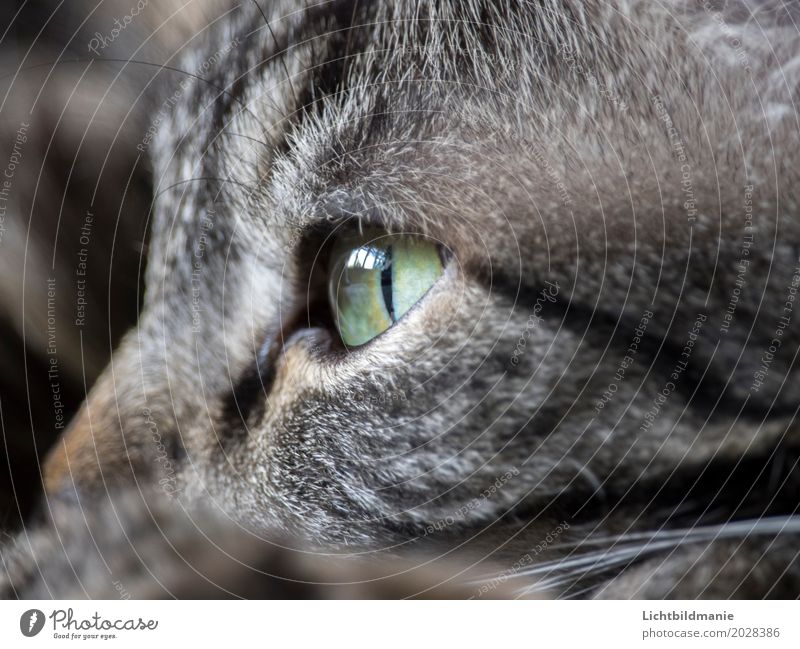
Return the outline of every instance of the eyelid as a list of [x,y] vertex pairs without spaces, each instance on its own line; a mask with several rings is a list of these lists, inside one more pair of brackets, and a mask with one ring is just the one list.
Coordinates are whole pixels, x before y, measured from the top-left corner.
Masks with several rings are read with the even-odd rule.
[[352,228],[356,233],[368,229],[385,230],[388,234],[407,230],[412,233],[416,228],[408,222],[408,218],[389,207],[366,203],[363,198],[354,197],[347,189],[333,190],[328,196],[316,199],[313,211],[305,214],[298,228],[305,233],[332,233],[341,231],[341,227]]

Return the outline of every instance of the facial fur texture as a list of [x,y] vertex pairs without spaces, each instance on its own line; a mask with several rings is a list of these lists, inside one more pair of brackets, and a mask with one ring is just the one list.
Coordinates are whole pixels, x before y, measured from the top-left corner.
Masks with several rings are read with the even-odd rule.
[[[89,495],[138,481],[159,485],[183,508],[204,507],[259,536],[281,536],[310,551],[368,555],[391,572],[392,560],[447,555],[460,564],[492,566],[484,585],[502,574],[516,595],[624,597],[795,596],[799,593],[796,408],[800,385],[794,382],[800,318],[794,296],[800,283],[797,118],[800,42],[797,4],[764,2],[397,2],[247,3],[212,24],[176,67],[197,72],[202,82],[162,71],[150,123],[161,116],[145,152],[152,157],[153,208],[143,310],[48,466],[50,493]],[[341,229],[361,226],[432,237],[450,252],[444,275],[397,325],[361,348],[342,354],[331,329],[318,321],[311,285],[324,268],[319,243]]]

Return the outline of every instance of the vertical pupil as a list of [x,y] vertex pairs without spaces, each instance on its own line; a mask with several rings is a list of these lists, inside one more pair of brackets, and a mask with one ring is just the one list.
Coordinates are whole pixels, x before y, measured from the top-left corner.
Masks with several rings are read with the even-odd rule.
[[381,288],[385,305],[392,322],[396,321],[394,310],[392,294],[392,245],[386,247],[384,262],[381,271]]

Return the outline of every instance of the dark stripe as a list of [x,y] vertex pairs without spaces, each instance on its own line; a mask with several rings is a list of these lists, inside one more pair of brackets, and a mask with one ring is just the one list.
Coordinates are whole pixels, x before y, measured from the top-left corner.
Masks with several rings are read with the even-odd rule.
[[640,518],[642,525],[652,527],[654,518],[667,527],[690,527],[694,525],[711,525],[766,516],[796,515],[800,509],[800,447],[793,441],[789,443],[778,442],[768,450],[744,456],[724,457],[680,467],[670,474],[656,474],[640,477],[630,484],[606,491],[604,497],[580,504],[583,519],[602,519],[613,505],[615,517],[624,516],[633,522]]
[[[319,104],[322,97],[341,91],[340,85],[351,60],[342,60],[341,53],[346,43],[348,47],[363,48],[363,36],[356,38],[362,24],[367,21],[370,13],[355,0],[340,0],[309,7],[304,11],[300,25],[279,39],[265,18],[259,7],[253,4],[244,7],[251,12],[249,18],[240,30],[240,48],[257,47],[261,50],[261,60],[254,69],[247,69],[248,60],[235,49],[226,55],[226,60],[218,64],[220,69],[230,66],[237,66],[236,80],[225,91],[220,93],[212,109],[212,130],[206,143],[207,148],[228,119],[232,110],[242,107],[242,99],[247,88],[259,83],[252,75],[261,75],[265,67],[276,60],[280,62],[285,74],[288,70],[283,59],[297,42],[306,42],[312,47],[319,44],[319,37],[329,34],[328,38],[338,43],[328,49],[334,53],[328,62],[315,61],[314,79],[284,80],[287,86],[285,92],[294,105],[290,110],[293,114],[292,126],[286,125],[278,142],[273,143],[277,152],[285,152],[288,144],[283,135],[302,121],[308,109]],[[254,44],[253,39],[262,39]]]
[[[731,393],[726,387],[727,380],[726,369],[715,362],[708,364],[709,356],[702,351],[709,343],[703,340],[701,332],[687,367],[681,374],[680,380],[675,382],[675,391],[691,403],[693,415],[705,417],[715,411],[733,414],[739,413],[740,417],[759,421],[767,417],[785,416],[794,412],[794,407],[786,404],[773,404],[768,400],[762,401],[752,398],[747,400]],[[628,349],[632,332],[639,326],[639,320],[626,313],[616,313],[588,306],[557,295],[541,316],[555,326],[567,329],[582,339],[581,345],[607,347],[606,358],[612,349],[622,354]],[[668,332],[654,333],[649,325],[641,337],[637,352],[651,368],[650,376],[669,378],[681,356],[686,341],[675,341]],[[489,285],[491,289],[512,300],[521,308],[535,305],[543,286],[522,286],[495,272]]]
[[219,443],[223,448],[227,448],[229,442],[246,433],[247,426],[264,413],[267,397],[272,388],[275,378],[275,360],[280,347],[271,339],[265,342],[254,363],[246,369],[223,400],[222,407],[222,416],[227,425],[219,429]]

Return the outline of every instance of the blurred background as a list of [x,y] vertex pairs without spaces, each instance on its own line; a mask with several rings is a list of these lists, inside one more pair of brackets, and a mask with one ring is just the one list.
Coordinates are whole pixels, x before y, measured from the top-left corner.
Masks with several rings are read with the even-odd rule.
[[[147,158],[135,149],[147,127],[148,98],[158,89],[159,65],[179,52],[196,11],[173,12],[175,2],[111,0],[100,3],[6,2],[0,3],[0,341],[0,426],[2,433],[0,468],[0,531],[12,532],[32,510],[42,490],[40,463],[85,396],[124,332],[135,323],[142,293],[142,277],[150,202]],[[138,10],[140,15],[128,23],[125,17]]]

